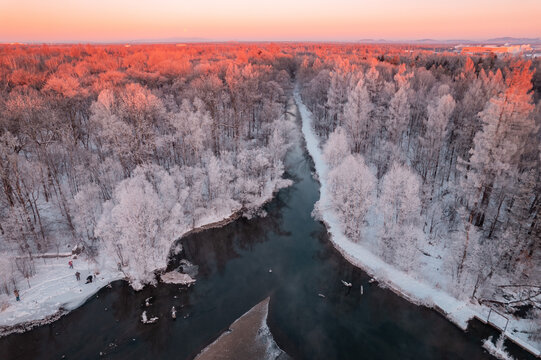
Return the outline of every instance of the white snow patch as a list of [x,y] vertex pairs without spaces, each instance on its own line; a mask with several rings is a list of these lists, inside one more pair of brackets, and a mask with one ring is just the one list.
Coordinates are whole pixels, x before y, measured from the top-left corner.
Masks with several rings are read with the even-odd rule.
[[483,341],[483,347],[492,355],[498,359],[503,360],[515,360],[512,356],[508,354],[503,344],[505,339],[504,335],[502,334],[497,341],[495,345],[492,341],[492,336]]
[[[104,286],[115,280],[123,278],[123,273],[116,271],[110,271],[110,266],[103,270],[97,268],[96,264],[82,257],[73,260],[74,268],[70,269],[68,263],[69,259],[63,258],[44,258],[35,261],[36,275],[29,279],[30,287],[19,289],[20,295],[20,301],[15,301],[15,296],[0,295],[0,301],[8,306],[0,312],[0,326],[10,326],[22,323],[43,319],[57,312],[60,308],[70,311],[78,307]],[[92,283],[85,284],[85,278],[99,271]],[[81,280],[77,281],[75,275],[78,270]],[[19,285],[28,285],[26,280]]]
[[165,283],[178,284],[187,285],[191,284],[195,282],[195,280],[190,277],[190,275],[182,273],[175,271],[170,271],[172,272],[165,273],[161,275],[161,280]]

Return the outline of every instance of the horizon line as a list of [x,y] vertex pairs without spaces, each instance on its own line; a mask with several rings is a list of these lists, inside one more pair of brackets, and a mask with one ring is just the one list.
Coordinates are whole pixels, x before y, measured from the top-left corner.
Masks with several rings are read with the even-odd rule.
[[194,44],[211,43],[309,43],[364,44],[372,43],[377,44],[387,44],[392,43],[397,44],[420,43],[431,44],[470,42],[478,43],[487,42],[528,41],[541,42],[541,37],[524,37],[498,36],[500,37],[485,38],[481,39],[477,38],[442,38],[438,39],[428,37],[426,38],[408,39],[362,38],[356,40],[348,39],[291,39],[287,40],[281,39],[218,39],[191,37],[176,37],[123,40],[63,40],[39,41],[0,40],[0,44],[6,45],[13,44],[36,45],[127,45],[152,45],[162,45],[180,43],[190,43]]

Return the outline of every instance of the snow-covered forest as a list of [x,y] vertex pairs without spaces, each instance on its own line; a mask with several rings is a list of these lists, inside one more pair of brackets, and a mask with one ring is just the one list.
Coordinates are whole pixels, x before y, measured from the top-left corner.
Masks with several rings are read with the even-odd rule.
[[193,228],[221,220],[239,212],[250,216],[280,188],[290,183],[282,178],[284,156],[295,139],[295,125],[286,114],[295,63],[292,54],[283,54],[277,46],[249,46],[207,45],[182,47],[162,45],[158,46],[3,46],[0,50],[0,200],[0,291],[6,293],[25,287],[25,280],[35,274],[35,258],[43,254],[71,252],[74,245],[84,246],[86,255],[97,263],[96,268],[118,267],[136,289],[155,281],[154,271],[165,267],[171,243]]
[[36,259],[45,254],[70,252],[74,245],[84,246],[85,255],[101,267],[119,268],[136,289],[155,281],[154,271],[165,267],[172,242],[192,229],[241,213],[252,216],[277,190],[291,183],[283,178],[285,156],[297,135],[290,108],[295,85],[315,118],[315,126],[329,170],[326,180],[332,193],[331,205],[349,239],[366,247],[392,265],[464,301],[472,301],[530,317],[540,317],[541,289],[540,157],[541,143],[541,71],[539,59],[528,61],[514,56],[468,56],[407,46],[290,44],[219,44],[104,46],[0,46],[0,292],[11,293],[34,275]]
[[329,168],[326,178],[331,194],[330,205],[349,239],[363,245],[392,265],[461,299],[498,308],[509,314],[520,313],[532,319],[540,319],[541,289],[540,157],[541,93],[540,63],[513,57],[470,57],[453,54],[405,50],[393,53],[380,48],[334,47],[317,48],[301,57],[298,75],[303,101],[314,115],[314,126],[322,144],[324,158]]

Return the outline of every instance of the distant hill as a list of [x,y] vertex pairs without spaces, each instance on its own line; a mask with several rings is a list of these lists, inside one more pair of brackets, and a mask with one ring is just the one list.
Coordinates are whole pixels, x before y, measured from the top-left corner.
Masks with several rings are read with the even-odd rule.
[[371,39],[361,39],[356,42],[363,43],[385,43],[392,44],[396,43],[425,44],[446,44],[451,45],[462,44],[464,45],[481,44],[541,44],[541,38],[525,38],[503,37],[500,37],[483,40],[457,39],[439,39],[441,40],[426,38],[422,39],[406,40],[395,40],[377,39],[379,40]]
[[356,42],[365,43],[388,43],[391,41],[384,39],[361,39]]
[[169,37],[171,38],[151,39],[141,39],[124,41],[127,43],[134,44],[144,44],[177,43],[191,43],[204,42],[208,42],[213,41],[205,38],[193,37]]
[[[541,45],[541,37],[531,38],[498,37],[496,38],[474,40],[470,39],[437,39],[427,38],[408,40],[409,39],[399,40],[364,38],[352,42],[363,44],[400,44],[437,45],[501,45],[505,44],[516,45],[524,44],[537,45]],[[198,37],[170,37],[166,38],[156,38],[104,41],[77,41],[71,40],[50,42],[50,44],[73,44],[77,43],[100,44],[164,44],[187,43],[207,43],[211,42],[228,43],[246,42],[255,43],[263,43],[274,42],[268,40],[260,41],[252,40],[248,41],[240,39],[220,40]],[[344,40],[324,41],[311,40],[307,42],[333,43],[331,42],[346,43],[351,43],[351,41]],[[282,41],[278,40],[275,42],[304,42],[301,40],[296,40]],[[36,41],[34,42],[25,42],[28,44],[41,44],[45,42]]]
[[541,38],[537,37],[538,38],[524,38],[504,37],[499,37],[497,38],[487,39],[486,42],[491,43],[496,43],[501,44],[499,43],[519,44],[541,44]]

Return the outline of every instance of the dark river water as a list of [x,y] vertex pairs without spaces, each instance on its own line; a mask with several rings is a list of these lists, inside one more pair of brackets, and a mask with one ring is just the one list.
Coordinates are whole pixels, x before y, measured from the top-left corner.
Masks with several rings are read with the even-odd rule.
[[[414,305],[376,284],[369,284],[367,275],[347,262],[330,244],[325,227],[311,218],[311,211],[319,196],[319,184],[311,178],[312,162],[299,145],[289,153],[287,162],[288,176],[295,181],[294,185],[280,191],[275,199],[266,206],[267,216],[250,220],[240,219],[224,227],[194,234],[182,240],[183,252],[171,260],[170,267],[175,268],[181,259],[186,259],[198,266],[197,283],[189,288],[164,283],[135,292],[121,280],[100,291],[83,306],[51,324],[0,339],[0,359],[190,359],[215,339],[236,319],[270,295],[268,324],[278,345],[294,359],[492,359],[481,347],[481,340],[494,333],[479,322],[472,324],[467,332],[463,332],[435,311]],[[147,310],[148,315],[161,318],[156,324],[144,325],[139,321],[144,307],[144,299],[153,295],[154,302]],[[169,314],[173,304],[179,311],[175,322]],[[350,290],[342,285],[341,279],[354,283]],[[516,352],[518,358],[528,357],[524,353]],[[365,294],[359,293],[362,283]]]

